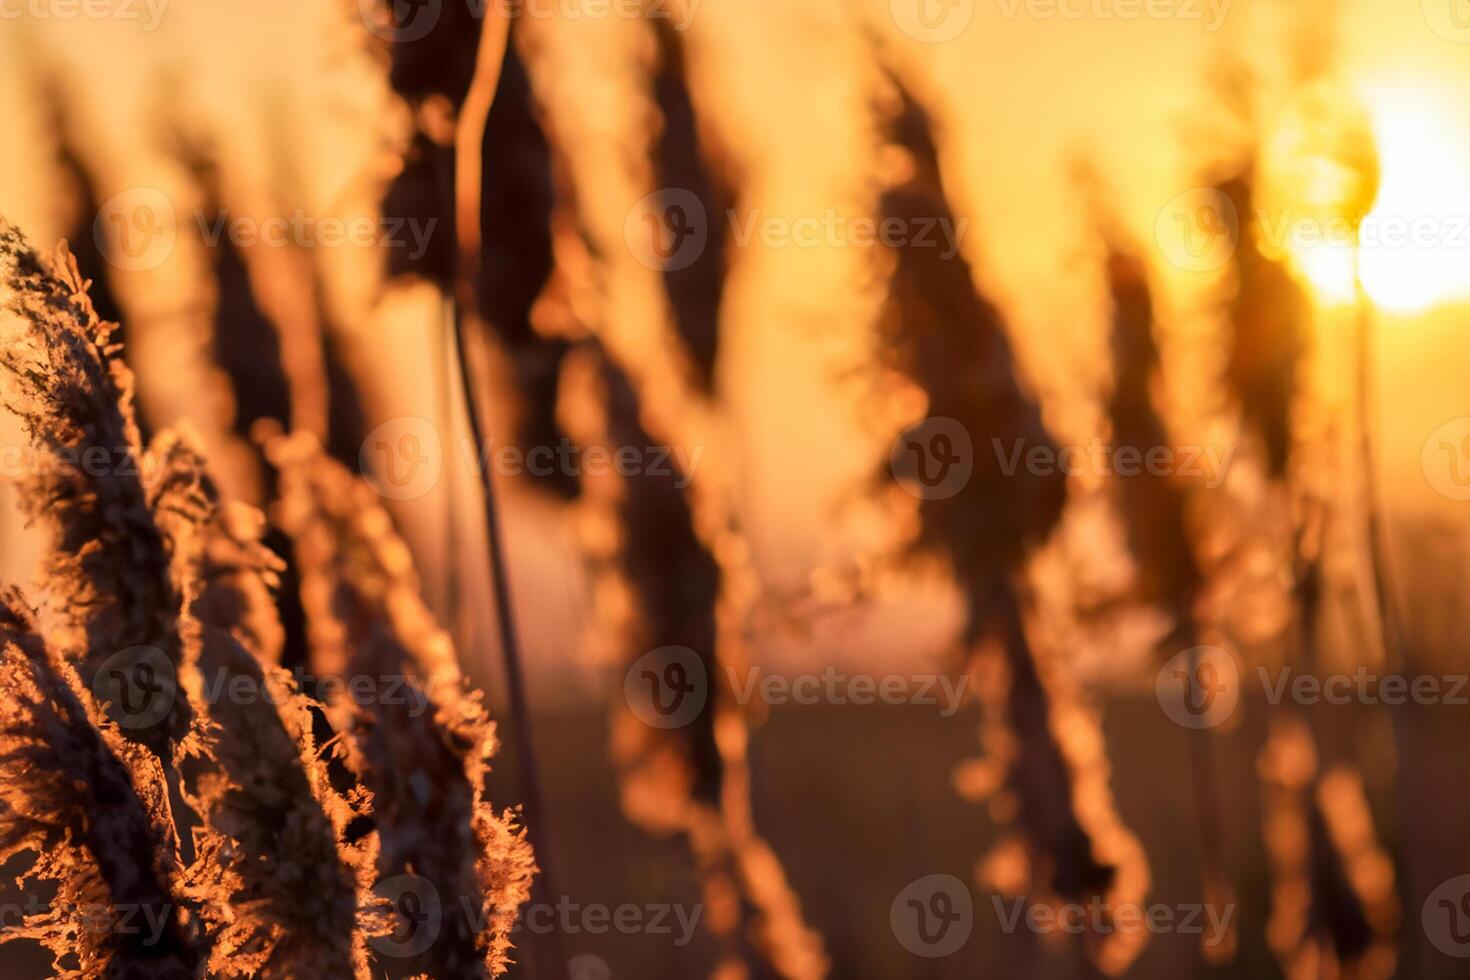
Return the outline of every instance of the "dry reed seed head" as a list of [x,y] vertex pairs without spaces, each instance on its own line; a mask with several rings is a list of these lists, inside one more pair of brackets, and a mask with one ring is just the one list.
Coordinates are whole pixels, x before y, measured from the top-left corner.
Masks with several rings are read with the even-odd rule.
[[[285,673],[251,653],[250,642],[280,636],[272,595],[280,562],[258,540],[264,518],[245,504],[220,506],[208,481],[195,487],[204,511],[186,522],[200,540],[188,554],[176,553],[176,560],[191,565],[198,582],[191,609],[201,628],[200,668],[209,691],[210,720],[220,731],[213,760],[198,777],[197,803],[208,830],[195,832],[199,856],[191,872],[191,887],[217,899],[204,923],[211,937],[210,973],[217,976],[368,976],[367,940],[381,930],[382,909],[372,894],[376,838],[347,839],[349,823],[369,813],[368,793],[357,786],[344,795],[335,790],[313,732],[313,707]],[[155,443],[154,453],[187,459],[192,452],[185,438],[167,435]]]
[[[876,325],[879,365],[922,391],[930,419],[950,420],[962,427],[973,447],[1012,446],[1058,449],[1034,400],[1020,387],[1018,367],[1001,310],[977,289],[972,268],[962,254],[944,255],[940,249],[901,245],[886,251],[888,288]],[[914,553],[944,557],[968,596],[971,636],[986,617],[985,606],[1059,522],[1066,496],[1065,476],[1058,472],[1044,476],[1025,467],[1007,473],[996,453],[972,451],[967,454],[974,471],[955,493],[919,501]],[[930,115],[897,76],[887,75],[878,109],[888,142],[886,150],[904,160],[894,181],[880,191],[878,207],[884,220],[896,219],[910,226],[923,219],[955,227],[955,215],[946,194]],[[922,446],[906,464],[926,465]],[[882,472],[883,485],[892,485],[887,465]]]
[[30,851],[35,860],[20,876],[20,882],[54,882],[58,888],[47,909],[0,933],[0,943],[21,937],[39,941],[52,952],[58,977],[190,978],[197,975],[199,958],[192,922],[194,904],[175,890],[178,857],[165,780],[157,759],[148,750],[124,738],[93,703],[73,669],[47,649],[20,594],[11,590],[0,603],[0,861]]
[[[721,943],[722,961],[715,975],[772,975],[800,980],[825,976],[828,968],[821,937],[807,925],[777,857],[755,834],[748,811],[745,720],[720,685],[725,656],[739,655],[730,641],[733,600],[726,590],[726,568],[746,562],[743,554],[719,563],[698,534],[687,492],[670,476],[608,474],[583,476],[579,520],[597,597],[596,643],[630,670],[635,661],[661,676],[661,665],[695,657],[706,680],[699,710],[684,724],[663,727],[650,724],[645,713],[626,700],[613,717],[612,754],[618,765],[623,809],[631,820],[653,835],[682,833],[688,841],[708,907],[707,926]],[[648,440],[633,383],[593,344],[587,344],[566,361],[561,411],[569,432],[585,447],[645,444]]]
[[153,486],[132,413],[132,377],[111,338],[115,326],[97,318],[74,260],[63,244],[45,264],[16,229],[0,221],[0,369],[5,370],[0,400],[21,419],[36,453],[25,497],[32,519],[46,524],[54,541],[41,570],[41,585],[63,625],[56,644],[77,662],[83,680],[95,690],[111,690],[109,712],[129,737],[147,745],[165,761],[203,750],[197,707],[191,696],[193,646],[183,612],[185,599],[172,573],[172,542],[159,529],[161,511],[187,511],[192,504],[187,473],[168,467],[159,486]]
[[[380,682],[368,695],[352,684],[332,708],[340,730],[350,733],[350,762],[373,795],[373,814],[382,844],[376,868],[387,883],[407,875],[438,898],[447,912],[438,917],[427,949],[390,940],[372,944],[381,956],[400,958],[405,967],[421,966],[436,976],[499,975],[507,968],[511,926],[528,897],[535,865],[528,841],[509,810],[497,813],[485,796],[484,781],[496,743],[495,728],[476,693],[467,692],[452,644],[423,602],[409,552],[369,486],[324,454],[315,438],[298,435],[268,440],[267,455],[280,470],[279,521],[295,542],[317,673],[335,679],[370,678]],[[483,911],[478,920],[459,914],[464,907]],[[390,698],[382,682],[399,684]]]
[[[1108,255],[1108,285],[1113,304],[1112,343],[1115,371],[1114,386],[1106,407],[1115,448],[1131,448],[1143,454],[1156,447],[1171,445],[1167,429],[1153,402],[1152,391],[1161,361],[1154,331],[1153,301],[1144,267],[1136,257],[1114,250]],[[1115,481],[1116,493],[1126,535],[1138,570],[1138,594],[1143,600],[1164,604],[1182,625],[1192,614],[1191,604],[1203,581],[1191,542],[1184,490],[1162,475],[1144,473],[1130,479]]]
[[[969,606],[964,640],[986,682],[977,685],[986,707],[985,746],[991,756],[983,770],[972,765],[966,771],[985,787],[1000,820],[1015,821],[1026,848],[1012,849],[1007,878],[1039,895],[1139,900],[1148,886],[1148,869],[1140,846],[1118,818],[1105,778],[1083,778],[1084,769],[1096,771],[1102,754],[1096,724],[1070,706],[1065,688],[1047,682],[1045,662],[1025,633],[1021,584],[1031,557],[1059,522],[1066,499],[1065,476],[1003,471],[993,453],[972,453],[974,471],[956,494],[921,500],[914,551],[946,558]],[[923,391],[930,416],[957,421],[974,444],[1056,448],[1038,406],[1020,386],[1016,361],[1000,310],[976,289],[971,268],[960,254],[943,259],[934,249],[895,248],[886,300],[877,328],[881,362]],[[885,109],[890,154],[903,162],[878,200],[884,218],[954,220],[939,168],[939,153],[927,113],[899,79],[890,76]],[[1115,933],[1087,938],[1093,962],[1117,969],[1132,961],[1141,947]]]
[[[1310,307],[1307,295],[1279,258],[1265,254],[1257,242],[1258,228],[1243,231],[1234,253],[1235,285],[1226,307],[1232,329],[1225,379],[1247,424],[1262,442],[1269,474],[1278,479],[1284,476],[1293,439],[1293,413],[1310,335]],[[1217,188],[1234,206],[1239,215],[1255,214],[1254,189],[1247,174],[1222,182]]]

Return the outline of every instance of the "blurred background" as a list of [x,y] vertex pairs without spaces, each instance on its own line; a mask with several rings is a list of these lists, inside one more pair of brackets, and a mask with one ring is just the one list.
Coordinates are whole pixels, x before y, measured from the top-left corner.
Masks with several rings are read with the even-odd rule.
[[[1460,0],[624,0],[97,0],[0,0],[0,211],[42,249],[69,241],[103,316],[119,321],[145,428],[184,424],[198,432],[225,493],[269,509],[276,489],[253,439],[263,422],[315,432],[377,488],[414,553],[424,593],[502,719],[498,795],[538,810],[532,836],[553,877],[536,901],[580,909],[521,943],[523,977],[1181,977],[1453,977],[1470,955],[1468,673],[1460,601],[1469,531],[1470,12]],[[4,579],[25,582],[43,541],[18,516],[19,425],[4,422]],[[594,925],[585,910],[667,906],[671,928]],[[290,573],[283,584],[290,664],[309,666]],[[487,482],[503,561],[487,545]]]

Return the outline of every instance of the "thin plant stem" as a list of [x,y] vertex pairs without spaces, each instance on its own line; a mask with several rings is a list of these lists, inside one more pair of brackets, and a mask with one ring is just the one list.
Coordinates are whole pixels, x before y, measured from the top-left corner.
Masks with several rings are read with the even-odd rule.
[[[477,314],[476,287],[482,256],[481,222],[483,167],[482,150],[488,116],[498,85],[509,36],[509,19],[489,10],[483,19],[474,75],[457,120],[455,138],[455,169],[453,186],[457,255],[452,322],[454,349],[472,444],[478,447],[486,444],[467,334],[467,320]],[[481,473],[487,557],[505,675],[511,722],[516,734],[516,751],[525,810],[524,820],[540,871],[533,885],[533,900],[554,896],[552,863],[534,745],[523,662],[515,621],[492,467],[483,467]],[[533,974],[551,978],[560,959],[556,934],[534,935],[530,943],[538,949]]]
[[1386,670],[1402,659],[1402,635],[1396,612],[1389,559],[1383,542],[1383,513],[1375,478],[1376,458],[1371,419],[1374,393],[1371,378],[1374,349],[1373,309],[1362,283],[1359,250],[1355,248],[1353,257],[1354,301],[1353,396],[1359,445],[1358,449],[1363,513],[1363,533],[1365,538],[1370,592],[1367,598],[1378,616]]

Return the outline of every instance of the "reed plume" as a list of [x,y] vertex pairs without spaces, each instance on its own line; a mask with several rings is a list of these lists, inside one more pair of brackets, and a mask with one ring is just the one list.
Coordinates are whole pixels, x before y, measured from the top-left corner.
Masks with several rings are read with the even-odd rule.
[[381,845],[376,867],[380,876],[417,875],[437,892],[447,911],[431,947],[404,963],[436,977],[499,976],[509,966],[510,930],[529,892],[536,865],[514,812],[496,812],[486,797],[484,781],[499,742],[478,694],[466,691],[452,643],[420,598],[411,556],[372,490],[324,453],[309,435],[270,440],[267,455],[280,472],[279,525],[293,537],[310,635],[313,672],[338,688],[327,704],[337,730],[348,734],[348,764],[370,792]]
[[[183,583],[175,580],[170,545],[156,523],[161,510],[189,505],[175,497],[171,482],[151,480],[132,410],[132,377],[112,339],[115,326],[98,318],[72,255],[61,245],[47,266],[30,248],[19,231],[0,220],[0,306],[5,334],[0,363],[7,375],[0,399],[22,419],[34,451],[25,500],[32,520],[45,524],[53,540],[40,573],[58,621],[55,643],[76,666],[90,690],[110,679],[97,675],[105,664],[111,678],[146,687],[169,701],[160,718],[136,717],[124,729],[128,737],[148,746],[164,763],[204,751],[201,717],[194,688],[197,644],[188,634]],[[116,704],[107,709],[123,722]]]
[[[1325,554],[1333,525],[1344,517],[1322,474],[1331,470],[1320,393],[1307,383],[1313,358],[1318,356],[1310,297],[1287,266],[1287,256],[1264,248],[1257,175],[1261,124],[1251,106],[1252,81],[1240,64],[1226,63],[1216,77],[1216,91],[1233,127],[1243,134],[1242,144],[1223,165],[1214,189],[1231,203],[1242,220],[1223,309],[1229,326],[1229,354],[1223,379],[1246,434],[1261,444],[1270,493],[1262,505],[1290,508],[1285,555],[1290,577],[1292,613],[1286,635],[1287,653],[1304,671],[1318,669]],[[1377,841],[1356,760],[1318,761],[1324,750],[1308,712],[1283,705],[1273,710],[1258,766],[1264,788],[1263,828],[1273,880],[1268,940],[1288,977],[1310,976],[1328,967],[1361,977],[1388,976],[1393,968],[1392,932],[1399,914],[1391,886],[1393,871]],[[1319,23],[1308,18],[1297,25],[1289,72],[1294,85],[1304,84],[1327,71],[1327,51],[1313,40]],[[1377,877],[1351,873],[1350,868],[1374,867]]]
[[[669,19],[651,18],[656,46],[657,72],[653,80],[653,94],[660,118],[653,159],[658,186],[692,196],[704,214],[708,233],[697,255],[687,265],[682,262],[667,264],[662,274],[676,329],[690,355],[698,384],[708,392],[715,383],[715,367],[719,351],[719,320],[726,278],[729,241],[722,218],[735,203],[735,183],[732,157],[719,146],[718,134],[698,115],[689,77],[691,54],[684,33],[675,29]],[[684,214],[684,203],[669,205],[681,210],[664,215],[665,221],[693,222],[695,216]]]
[[260,542],[264,516],[244,503],[224,504],[203,471],[203,460],[183,437],[164,432],[149,449],[163,469],[190,478],[203,513],[176,516],[165,524],[173,541],[192,536],[198,546],[176,549],[176,560],[189,562],[199,584],[189,608],[201,632],[200,667],[216,737],[212,762],[199,774],[193,801],[213,833],[199,839],[195,887],[220,891],[205,924],[210,936],[209,972],[214,976],[287,977],[291,976],[368,977],[367,937],[383,932],[385,914],[372,894],[377,841],[353,828],[371,814],[371,794],[354,782],[338,791],[327,763],[338,747],[317,745],[317,704],[305,697],[278,663],[283,631],[273,603],[281,561]]
[[143,746],[124,737],[92,701],[72,666],[53,652],[38,633],[23,598],[13,589],[0,598],[0,693],[0,861],[29,852],[35,859],[20,875],[20,882],[54,882],[57,887],[49,907],[0,932],[0,942],[34,938],[52,952],[55,976],[184,980],[197,976],[201,959],[178,886],[179,867],[165,781],[158,759]]
[[[1026,580],[1027,561],[1060,521],[1066,495],[1065,477],[1022,467],[1006,472],[1001,451],[1057,448],[1035,401],[1023,390],[1001,310],[977,289],[969,263],[959,254],[946,258],[933,248],[903,247],[888,251],[888,291],[877,324],[877,347],[882,365],[922,392],[929,416],[956,420],[974,445],[972,474],[956,493],[919,501],[917,526],[908,547],[913,557],[937,557],[946,564],[965,600],[964,663],[976,678],[986,718],[982,734],[988,758],[959,768],[956,785],[968,798],[990,798],[993,812],[1016,827],[1022,843],[1018,849],[1002,845],[982,867],[982,877],[1010,889],[1032,891],[1032,899],[1140,896],[1148,878],[1140,849],[1115,815],[1107,782],[1107,762],[1096,720],[1073,703],[1064,681],[1033,642],[1026,621],[1031,600]],[[921,220],[956,223],[941,176],[937,146],[929,115],[900,78],[890,75],[881,113],[888,145],[902,162],[898,177],[881,191],[881,217],[913,227]],[[1116,970],[1137,952],[1092,936],[1094,961]],[[921,446],[903,466],[925,466]]]
[[[558,254],[562,269],[542,296],[545,321],[594,338],[568,361],[561,384],[562,424],[583,446],[661,445],[681,448],[699,467],[676,465],[672,476],[582,480],[583,539],[597,584],[597,618],[608,661],[628,664],[661,645],[686,646],[703,662],[709,683],[709,703],[699,716],[679,731],[657,731],[621,711],[613,729],[614,753],[622,770],[624,807],[632,820],[654,833],[683,833],[689,842],[710,908],[709,920],[724,946],[716,974],[723,977],[774,975],[795,980],[825,976],[828,966],[820,936],[808,926],[778,858],[758,835],[750,809],[747,719],[724,685],[744,661],[752,607],[759,587],[746,540],[736,520],[732,489],[717,437],[722,409],[713,386],[720,299],[726,269],[717,244],[684,270],[663,269],[668,318],[638,324],[636,330],[606,314],[606,297],[586,298],[566,286],[581,268],[575,260],[596,262],[590,277],[605,270],[606,258],[565,247]],[[684,78],[683,41],[641,24],[649,33],[648,58],[635,66],[639,82],[649,91],[647,153],[655,163],[633,176],[649,189],[678,177],[690,192],[718,194],[696,140],[714,138],[696,112]],[[717,212],[706,207],[713,239]]]
[[[1168,474],[1146,471],[1115,482],[1115,498],[1135,568],[1134,594],[1138,600],[1167,612],[1173,624],[1165,648],[1191,652],[1190,681],[1195,682],[1202,631],[1200,603],[1207,575],[1195,553],[1186,490]],[[1154,448],[1173,445],[1166,425],[1153,399],[1162,372],[1151,291],[1142,262],[1111,242],[1107,258],[1107,284],[1113,307],[1112,329],[1113,387],[1106,406],[1114,450],[1129,449],[1141,460]],[[1215,783],[1214,755],[1207,729],[1191,732],[1193,797],[1199,831],[1204,897],[1210,907],[1227,908],[1233,901],[1233,889],[1225,873],[1221,853],[1220,800]],[[1234,933],[1204,939],[1203,952],[1210,962],[1228,961],[1234,954],[1236,942]]]
[[[637,660],[661,678],[688,651],[698,659],[699,695],[708,699],[697,714],[672,727],[651,725],[646,711],[626,701],[613,718],[612,747],[619,769],[624,810],[635,823],[655,834],[681,834],[688,842],[705,895],[709,923],[722,945],[721,961],[712,975],[723,978],[773,975],[793,978],[825,975],[826,966],[820,939],[802,921],[799,902],[788,886],[781,866],[750,824],[744,751],[745,725],[727,679],[739,671],[719,629],[720,567],[694,534],[690,505],[675,473],[585,476],[579,516],[581,535],[594,578],[596,641],[607,646],[602,658],[631,667]],[[565,422],[584,448],[645,445],[649,438],[639,425],[637,400],[626,378],[592,345],[575,352],[563,384]],[[645,655],[662,651],[667,658],[644,662]]]

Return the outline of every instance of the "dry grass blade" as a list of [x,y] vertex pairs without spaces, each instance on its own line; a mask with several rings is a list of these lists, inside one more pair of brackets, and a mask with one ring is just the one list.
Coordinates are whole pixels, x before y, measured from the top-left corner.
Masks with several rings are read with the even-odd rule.
[[466,692],[452,643],[420,598],[410,555],[370,487],[326,456],[313,438],[298,436],[272,440],[267,453],[281,471],[279,522],[295,540],[316,674],[342,683],[346,691],[329,705],[338,730],[349,733],[349,764],[371,792],[381,843],[378,870],[382,876],[416,875],[436,892],[444,910],[437,939],[425,950],[404,956],[404,965],[442,977],[500,976],[509,964],[510,930],[529,890],[535,867],[530,847],[510,810],[497,814],[485,796],[484,779],[497,745],[494,727],[476,693]]
[[58,888],[49,908],[0,933],[0,942],[21,938],[36,939],[53,952],[57,976],[181,980],[198,975],[199,956],[174,885],[177,861],[163,775],[156,758],[144,748],[125,739],[92,703],[71,667],[48,650],[20,596],[13,591],[0,599],[0,690],[5,708],[0,713],[0,860],[31,851],[36,859],[22,875],[22,881],[54,881]]
[[147,468],[132,410],[132,379],[111,338],[115,326],[97,318],[75,263],[63,244],[47,267],[14,228],[0,221],[0,364],[7,374],[0,400],[23,420],[35,451],[26,483],[28,512],[51,531],[53,542],[42,569],[43,583],[61,621],[56,645],[77,663],[86,685],[118,683],[123,701],[139,689],[168,703],[157,719],[151,709],[134,713],[118,702],[108,708],[130,737],[145,744],[164,761],[203,750],[199,714],[191,692],[194,650],[181,628],[185,598],[173,576],[170,546],[156,524],[158,508],[180,506],[183,502],[145,481]]

